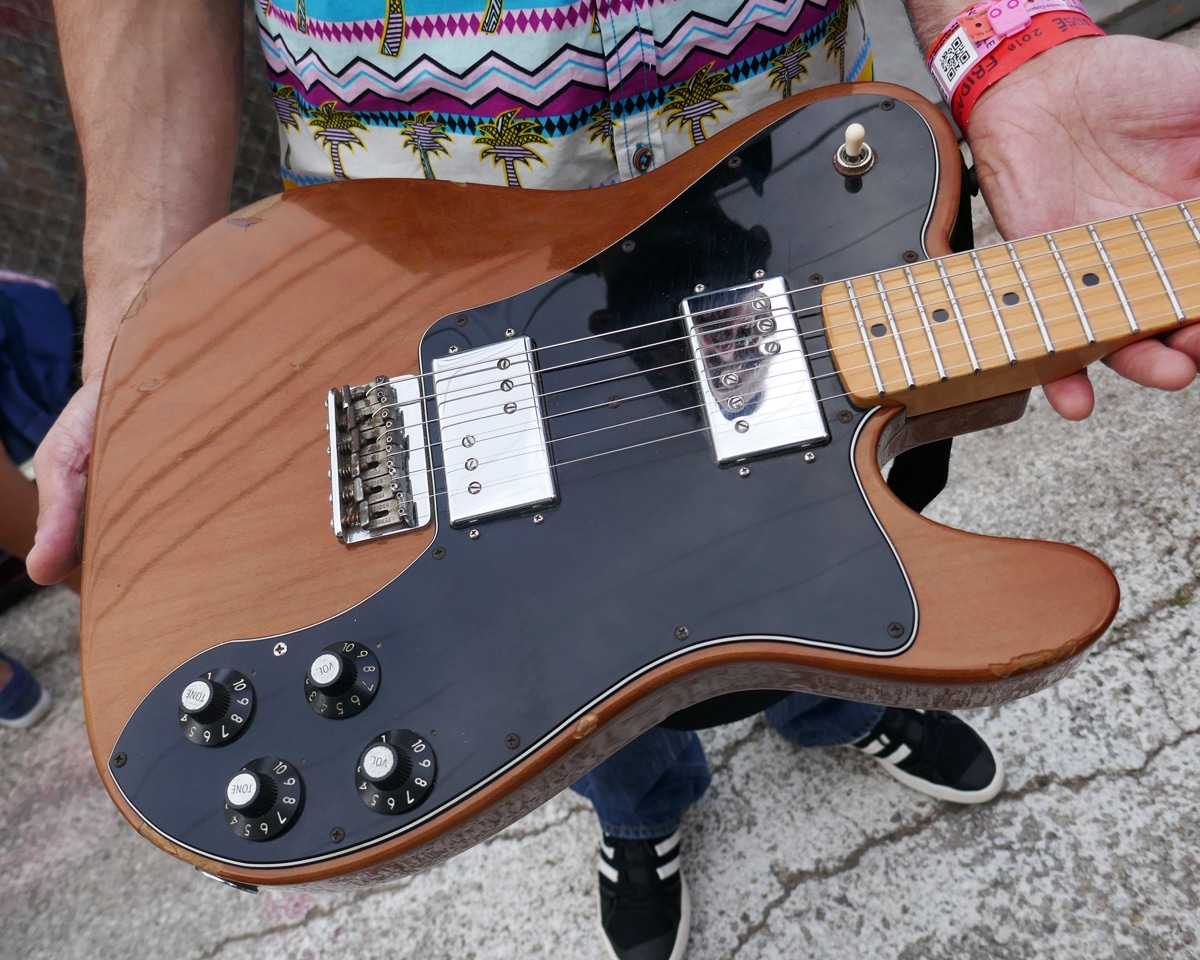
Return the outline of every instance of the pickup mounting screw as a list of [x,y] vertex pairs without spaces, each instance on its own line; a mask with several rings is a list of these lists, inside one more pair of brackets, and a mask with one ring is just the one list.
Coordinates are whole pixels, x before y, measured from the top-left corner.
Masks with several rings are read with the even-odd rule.
[[480,531],[474,528],[469,531],[468,535],[470,540],[476,540],[480,538]]
[[706,289],[706,286],[702,283],[696,283],[693,288],[693,292],[697,294],[703,293]]
[[752,275],[753,279],[763,279],[765,276],[765,269],[759,268],[754,270]]
[[459,350],[458,345],[452,345],[447,350],[448,354],[456,354]]
[[738,471],[739,477],[745,478],[751,476],[751,468],[747,466],[741,466]]
[[544,522],[544,516],[540,514],[535,514],[533,517],[533,522],[536,524],[540,524]]
[[803,458],[806,463],[811,463],[815,462],[816,458],[816,454],[811,451],[805,453]]
[[516,337],[516,330],[512,328],[507,328],[504,333],[504,336],[509,339]]

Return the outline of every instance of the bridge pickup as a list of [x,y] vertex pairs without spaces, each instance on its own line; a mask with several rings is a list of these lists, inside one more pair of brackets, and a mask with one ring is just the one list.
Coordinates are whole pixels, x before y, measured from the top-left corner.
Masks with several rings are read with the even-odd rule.
[[391,379],[380,375],[370,384],[331,390],[327,402],[329,425],[333,516],[331,524],[336,537],[347,545],[425,526],[433,517],[426,430],[419,378],[408,375]]
[[558,500],[532,354],[531,340],[521,337],[438,358],[433,361],[433,383],[438,412],[451,525],[460,526],[483,519],[545,506]]
[[718,464],[725,465],[797,447],[827,442],[829,435],[783,278],[774,277],[744,285],[699,294],[683,301],[681,307],[700,388],[703,409]]

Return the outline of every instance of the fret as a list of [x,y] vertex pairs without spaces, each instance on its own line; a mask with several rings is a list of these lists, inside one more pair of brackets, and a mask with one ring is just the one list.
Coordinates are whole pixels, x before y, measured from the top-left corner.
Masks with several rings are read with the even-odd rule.
[[1156,250],[1149,237],[1140,218],[1136,214],[1131,218],[1134,223],[1153,264],[1174,311],[1178,322],[1183,322],[1186,318],[1181,306],[1172,288]]
[[[900,403],[915,415],[1014,392],[1092,362],[1138,335],[1154,334],[1200,318],[1200,200],[1112,219],[873,273],[827,287],[823,300],[827,336],[840,377],[856,403]],[[851,299],[837,295],[844,287]]]
[[1005,324],[996,303],[989,283],[985,275],[981,261],[975,251],[970,251],[969,255],[974,265],[1002,341],[1007,358],[1010,365],[1015,365],[1017,361]]
[[1044,234],[1045,238],[1050,248],[1059,270],[1064,280],[1080,323],[1089,344],[1093,346],[1096,342],[1096,338],[1080,299],[1057,244],[1052,234]]
[[1088,225],[1086,229],[1097,249],[1108,273],[1113,286],[1117,293],[1122,307],[1132,332],[1136,334],[1140,332],[1140,327],[1133,314],[1123,287],[1117,275],[1112,261],[1109,257],[1104,245],[1093,225]]
[[961,334],[963,343],[967,351],[973,373],[979,373],[981,368],[962,314],[957,297],[953,289],[942,258],[935,261],[945,289],[948,301],[951,305],[955,319]]
[[853,310],[874,381],[878,396],[885,396],[886,392],[883,385],[876,360],[856,294],[855,294],[852,281],[847,280],[845,284]]
[[896,319],[887,296],[882,279],[878,273],[873,275],[878,293],[879,294],[897,352],[908,388],[912,390],[916,386],[901,337],[896,323]]
[[936,367],[939,381],[945,382],[948,378],[939,347],[922,299],[912,269],[906,266],[904,271],[911,293],[922,323]]
[[1026,295],[1027,301],[1034,314],[1036,324],[1041,335],[1046,353],[1049,357],[1054,354],[1055,350],[1053,342],[1046,325],[1044,318],[1021,261],[1011,243],[1006,243],[1006,248],[1016,269],[1019,278]]

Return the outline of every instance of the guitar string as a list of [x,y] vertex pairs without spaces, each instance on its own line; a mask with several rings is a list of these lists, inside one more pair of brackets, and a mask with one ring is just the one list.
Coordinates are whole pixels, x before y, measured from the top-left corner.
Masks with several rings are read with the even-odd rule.
[[[632,402],[638,399],[644,399],[659,394],[688,387],[695,383],[685,382],[627,397],[619,398],[621,404]],[[540,415],[542,422],[601,408],[605,406],[611,406],[611,401],[593,404],[589,406],[550,414]],[[814,384],[818,384],[823,380],[841,375],[837,372],[809,376],[806,369],[795,374],[803,379],[810,379]],[[599,381],[596,383],[613,382],[619,379],[642,376],[665,368],[660,367],[645,371],[637,370],[612,378],[608,381]],[[514,435],[518,435],[524,431],[514,430],[495,432],[483,435],[485,439],[495,440]],[[583,389],[585,385],[577,385],[557,391],[551,391],[535,396],[534,400],[543,400],[548,396]],[[990,364],[995,361],[1006,361],[1006,354],[999,352],[978,358],[981,364]],[[468,418],[467,422],[481,423],[485,420],[495,417],[503,417],[503,412]],[[847,397],[849,393],[843,393],[820,398],[818,402],[825,403]],[[676,408],[669,412],[686,412],[702,409],[703,403],[685,407]],[[1106,333],[1110,330],[1119,331],[1124,330],[1124,325],[1117,321],[1111,328],[1101,328],[1099,333]],[[626,420],[604,428],[626,425],[631,426],[642,421],[636,420],[630,421]],[[438,418],[442,425],[452,425],[456,422],[448,418]],[[771,380],[777,387],[781,383],[787,384],[776,374]],[[815,351],[804,356],[815,357],[825,355],[827,351]],[[970,367],[966,362],[949,367],[948,372],[953,372],[956,366]],[[580,435],[557,438],[548,442],[573,439]],[[694,361],[687,359],[674,365],[689,365]],[[898,359],[882,361],[886,363],[898,363]],[[902,390],[894,396],[902,396],[907,390]],[[489,462],[496,462],[507,458],[499,457]],[[1029,324],[1024,327],[1030,329],[1035,325]],[[756,422],[763,423],[761,416]],[[1022,328],[1013,327],[1014,332]],[[440,445],[430,443],[428,447]],[[809,334],[806,339],[812,338]],[[716,373],[720,373],[719,368]]]
[[[607,455],[632,450],[689,436],[708,433],[710,427],[702,423],[695,428],[616,447],[567,460],[557,461],[552,465],[555,469],[583,462]],[[698,404],[691,407],[673,409],[632,420],[625,420],[569,435],[547,439],[546,444],[550,446],[617,429],[631,427],[651,421],[690,412],[703,406]],[[502,482],[514,483],[543,475],[541,470],[527,474],[505,477]],[[816,402],[821,406],[845,398],[848,394],[837,394],[824,397],[816,396]],[[443,464],[442,471],[448,484],[454,479],[453,475],[463,471],[463,467],[453,468]],[[435,490],[430,493],[431,498],[449,497],[450,489]],[[489,463],[497,463],[510,458],[506,456],[489,458]],[[812,378],[815,380],[826,379],[833,374],[825,374]],[[571,412],[550,415],[544,419],[564,416]],[[667,389],[680,389],[690,385],[681,384]],[[1004,354],[996,354],[986,359],[1000,359]],[[763,419],[755,421],[761,424]]]
[[[633,377],[647,375],[677,367],[688,367],[696,361],[690,356],[684,359],[662,364],[650,369],[629,371],[612,377],[539,393],[538,397],[542,399],[573,391],[601,386]],[[640,346],[599,355],[584,360],[538,370],[539,375],[560,371],[590,363],[602,362],[685,341],[689,337],[681,336],[646,346]],[[865,349],[860,339],[848,347],[833,347],[823,350],[805,351],[809,360],[821,359],[834,354],[840,349],[844,351]],[[468,392],[471,388],[447,391],[446,397],[458,401],[495,392],[493,383],[490,388],[482,388],[476,392]],[[1039,329],[1035,318],[1032,322],[1005,326],[1007,333],[1016,336]],[[447,425],[452,426],[487,418],[491,413],[481,417],[475,411],[464,418],[442,417],[441,421]],[[725,348],[739,344],[745,345],[761,336],[756,332],[721,344]],[[844,368],[839,372],[844,376],[859,373],[870,368],[870,362]],[[971,342],[976,343],[999,338],[999,331],[988,330],[978,334]],[[982,317],[994,318],[991,309],[986,309],[973,314],[963,314],[964,321],[973,322]],[[968,361],[952,362],[945,367],[948,379],[961,367],[971,368]],[[924,342],[920,351],[905,351],[905,358],[919,358],[933,353]],[[1142,300],[1156,300],[1166,295],[1158,292],[1128,299],[1132,307]],[[1045,305],[1071,295],[1069,291],[1039,298],[1038,303]],[[965,342],[957,341],[947,344],[939,344],[939,351],[965,350]],[[899,354],[876,360],[876,366],[900,363]],[[746,325],[751,318],[743,317],[733,319],[724,330]],[[811,317],[820,313],[820,309],[816,307],[810,310],[790,313],[794,317]],[[1122,331],[1125,325],[1118,323],[1110,328],[1093,329],[1094,334]],[[865,326],[874,321],[886,319],[886,314],[869,314],[863,317]],[[884,334],[874,338],[874,342],[880,341],[886,346],[892,341],[887,335],[892,329],[890,324]],[[976,357],[980,364],[987,364],[1003,355]],[[911,336],[918,336],[924,331],[921,327],[906,331]],[[808,338],[814,334],[801,332],[797,336]],[[1195,284],[1174,288],[1180,292]],[[1132,281],[1137,276],[1125,278]],[[1028,301],[1023,302],[1028,310]],[[817,334],[826,332],[820,329]],[[494,366],[494,359],[489,367]]]
[[[990,245],[973,251],[981,258],[992,252],[999,252],[1005,262],[984,265],[985,273],[1007,268],[1015,269],[1017,264],[1028,265],[1042,258],[1055,263],[1055,268],[1044,276],[1034,276],[1028,278],[1031,285],[1049,280],[1062,279],[1068,290],[1053,297],[1070,296],[1070,290],[1078,291],[1078,287],[1071,280],[1072,269],[1064,271],[1058,268],[1053,252],[1047,242],[1046,250],[1019,256],[1014,261],[1007,251],[1009,244],[1005,243]],[[875,272],[819,284],[786,289],[781,295],[792,296],[819,288],[844,285],[848,282],[867,281],[878,275],[884,277],[902,272],[905,267],[888,267]],[[547,344],[529,349],[528,355],[543,353],[550,350],[579,345],[606,338],[606,334],[594,334],[589,336]],[[620,332],[625,334],[665,324],[682,322],[686,317],[681,314],[654,319],[638,325],[622,328]],[[1071,254],[1084,249],[1098,254],[1096,242],[1089,240],[1084,240],[1077,244],[1057,248],[1064,264]],[[961,281],[965,278],[974,283],[980,283],[974,264],[967,264],[961,272],[947,272],[947,278],[952,286],[955,281]],[[1155,252],[1161,257],[1174,250],[1200,245],[1200,237],[1192,237],[1165,247],[1155,247]],[[912,264],[907,268],[920,270],[922,266],[970,256],[970,250]],[[905,281],[896,285],[891,292],[930,284],[942,286],[942,280],[940,276],[917,280],[914,285]],[[1182,220],[1177,223],[1144,228],[1148,236],[1170,229],[1188,230],[1188,224]],[[1108,259],[1114,266],[1132,260],[1150,259],[1150,255],[1145,249],[1122,257]],[[1135,228],[1125,233],[1101,238],[1104,243],[1114,243],[1141,236]],[[692,315],[693,319],[729,310],[738,303],[746,300],[698,311]],[[1068,231],[1058,231],[1012,241],[1012,246],[1038,240],[1044,240]],[[835,309],[851,302],[852,298],[847,296],[842,298],[833,298],[823,304],[824,309]],[[1086,267],[1078,267],[1079,271],[1089,270],[1101,270],[1103,266],[1103,257],[1096,261],[1090,261]],[[1152,268],[1141,273],[1119,278],[1127,282],[1158,272]],[[959,295],[954,299],[960,300],[968,297],[985,295],[981,285],[978,291],[973,290]],[[872,291],[865,293],[858,298],[860,302],[878,299],[878,294]],[[719,288],[691,296],[702,297],[720,293],[731,288]],[[843,326],[852,327],[858,326],[855,321],[848,321],[844,324],[837,324],[827,329],[831,332]],[[982,310],[971,316],[964,315],[964,321],[980,316],[988,316],[991,310]],[[603,354],[573,364],[588,363],[609,358]],[[494,360],[479,361],[479,370],[488,369]],[[543,368],[543,372],[551,372],[568,366],[562,365]],[[458,368],[458,373],[470,372],[470,365]],[[872,315],[872,319],[886,319],[886,313]],[[1182,204],[1174,204],[1160,209],[1178,209]],[[1018,277],[1014,279],[1013,288],[1022,286]],[[423,373],[420,377],[432,377],[433,373]],[[1115,218],[1111,223],[1132,218]],[[611,356],[618,356],[627,351],[615,352]],[[741,284],[736,286],[746,287],[752,284]],[[1044,302],[1046,298],[1039,298],[1038,303]],[[990,281],[987,289],[994,289]],[[1112,281],[1104,278],[1105,285]]]
[[[643,345],[596,355],[581,360],[540,368],[540,373],[545,374],[617,358],[645,350],[649,346]],[[1078,296],[1079,290],[1070,282],[1069,273],[1058,272],[1044,276],[1028,277],[1030,285],[1060,279],[1064,282],[1064,291],[1037,298],[1036,303],[1042,307],[1056,300],[1071,297],[1073,291]],[[593,340],[604,339],[605,333],[548,344],[523,352],[528,356],[558,348],[583,344]],[[618,332],[624,334],[664,324],[679,322],[687,318],[681,315],[657,319],[623,329]],[[867,328],[881,322],[887,326],[887,333],[891,333],[892,329],[886,312],[863,314],[863,324]],[[752,318],[743,315],[732,319],[726,327],[711,327],[702,332],[707,336],[748,323]],[[974,313],[962,313],[963,323],[970,323],[983,318],[994,320],[994,315],[989,306]],[[732,304],[697,312],[693,318],[709,314],[729,311],[750,301],[737,301]],[[985,297],[983,286],[976,290],[959,293],[954,301],[946,300],[947,303],[961,301],[971,297]],[[1157,270],[1152,267],[1140,273],[1130,274],[1121,279],[1125,282],[1134,282],[1143,277],[1157,275]],[[858,328],[857,320],[825,326],[825,333],[830,334],[843,328]],[[1148,258],[1148,254],[1141,252],[1110,260],[1114,267],[1125,261]],[[951,281],[967,277],[978,283],[978,276],[973,267],[968,271],[948,275]],[[680,336],[659,341],[651,346],[660,347],[689,340],[687,333]],[[827,310],[850,302],[850,297],[832,300],[820,305],[821,309]],[[860,305],[874,301],[883,302],[876,292],[867,292],[858,298]],[[475,365],[475,369],[481,372],[493,368],[496,361],[494,357]],[[1161,249],[1159,254],[1165,254],[1171,250],[1194,245],[1192,240]],[[1019,333],[1037,326],[1036,324],[1004,328],[1009,333]],[[972,338],[968,335],[966,341],[958,340],[949,344],[939,344],[939,349],[962,346]],[[856,278],[850,278],[846,281],[834,281],[836,285],[872,278],[873,273]],[[460,376],[472,372],[472,365],[468,364],[456,370],[455,374]],[[977,334],[980,339],[999,335],[999,331],[986,330]],[[941,277],[917,281],[917,286],[924,284],[941,284]],[[913,306],[892,310],[893,316],[897,313],[913,313]],[[794,317],[811,315],[811,311],[791,311],[786,312]],[[893,289],[892,294],[914,286],[906,282]],[[932,301],[927,306],[928,313],[936,310],[940,301]],[[812,286],[788,291],[789,295],[814,289]],[[471,394],[458,392],[458,399],[469,398]],[[923,331],[923,327],[912,329],[909,333],[918,334]],[[421,378],[433,377],[433,372],[416,375]],[[881,276],[891,273],[898,267],[879,272]],[[1177,291],[1186,289],[1189,285],[1172,287]],[[1148,295],[1142,298],[1153,296],[1165,296],[1165,292]],[[1053,254],[1049,252],[1037,255],[1052,258]],[[1030,306],[1028,300],[1022,297],[1022,305]],[[1037,258],[1029,257],[1021,261],[1026,263]],[[999,265],[992,265],[984,270],[994,270]],[[487,394],[490,389],[484,388],[480,394]],[[1112,281],[1105,280],[1103,285],[1110,286]],[[865,369],[870,365],[865,363],[858,369]],[[830,347],[830,353],[840,349]],[[1067,251],[1060,247],[1060,255]],[[784,311],[774,310],[776,315]],[[1013,286],[1021,286],[1019,281]],[[856,336],[856,346],[860,339]],[[1081,243],[1081,247],[1090,245]],[[924,348],[918,353],[925,353]]]

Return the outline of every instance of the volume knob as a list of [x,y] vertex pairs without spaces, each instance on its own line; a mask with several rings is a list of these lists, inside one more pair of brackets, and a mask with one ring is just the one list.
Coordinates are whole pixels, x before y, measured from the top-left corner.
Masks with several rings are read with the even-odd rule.
[[310,707],[320,715],[335,719],[341,719],[356,715],[368,706],[378,691],[380,680],[380,663],[374,652],[363,645],[350,640],[329,645],[313,660],[305,677],[305,693]]
[[228,668],[209,671],[188,683],[181,693],[179,705],[179,723],[184,736],[190,741],[199,745],[212,747],[221,746],[233,742],[244,732],[253,717],[256,703],[254,689],[247,677],[238,671]]
[[431,747],[420,735],[409,729],[394,729],[379,735],[367,745],[360,755],[356,772],[356,783],[360,799],[368,808],[380,813],[394,815],[407,812],[425,801],[434,785],[437,773],[437,762]]

